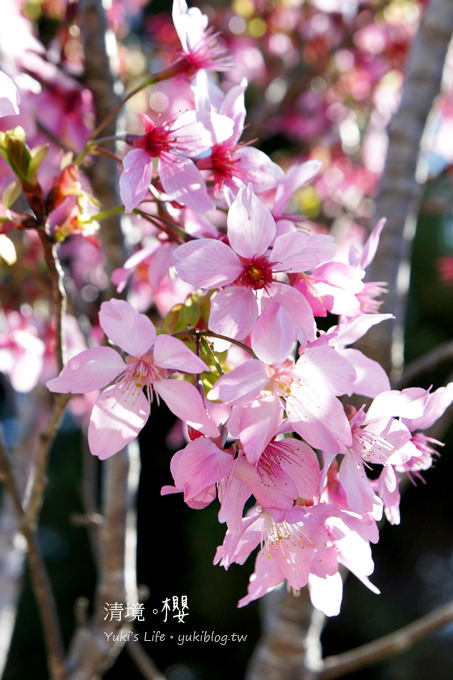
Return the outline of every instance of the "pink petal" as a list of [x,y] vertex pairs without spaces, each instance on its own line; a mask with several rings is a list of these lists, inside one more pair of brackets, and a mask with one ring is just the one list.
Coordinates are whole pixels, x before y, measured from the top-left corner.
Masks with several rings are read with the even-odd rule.
[[223,450],[218,448],[211,440],[201,437],[191,442],[173,457],[171,465],[171,470],[176,486],[184,491],[184,500],[186,501],[199,495],[203,490],[219,481],[230,473],[234,464],[233,457]]
[[235,155],[237,162],[239,176],[243,178],[244,182],[250,183],[253,190],[258,193],[262,193],[272,189],[283,179],[284,174],[280,166],[273,162],[265,153],[254,147],[247,146],[237,148]]
[[229,373],[221,377],[207,395],[209,400],[219,400],[226,403],[233,404],[247,403],[257,397],[269,381],[264,364],[258,360],[250,359],[245,362]]
[[19,114],[19,107],[20,97],[16,86],[12,79],[7,74],[0,70],[0,117],[10,116]]
[[210,330],[234,339],[241,339],[249,334],[258,316],[257,302],[255,296],[251,290],[241,286],[235,286],[226,288],[215,293],[211,299],[211,304],[210,315],[208,325]]
[[257,502],[264,508],[277,508],[281,510],[286,510],[292,507],[297,496],[295,488],[290,479],[286,478],[282,475],[276,480],[269,475],[263,474],[262,470],[258,471],[255,466],[246,460],[244,456],[240,456],[235,467],[234,474],[239,479],[249,488],[249,495],[253,494]]
[[176,380],[165,379],[154,382],[153,387],[166,403],[169,409],[179,418],[192,427],[206,435],[214,437],[218,436],[218,429],[214,422],[210,419],[199,392],[193,385],[181,380]]
[[132,389],[133,386],[122,383],[113,385],[102,392],[99,396],[93,408],[88,429],[88,442],[92,454],[98,456],[102,461],[119,451],[136,438],[146,423],[149,416],[150,408],[148,401],[140,389]]
[[119,181],[119,187],[121,199],[125,206],[125,212],[130,213],[146,196],[152,176],[152,164],[151,159],[148,153],[142,149],[133,149],[127,153],[123,160],[123,169]]
[[244,95],[247,86],[247,82],[246,78],[243,78],[240,84],[230,88],[225,97],[218,111],[233,120],[234,126],[233,132],[231,136],[233,141],[237,142],[241,136],[243,131],[246,114]]
[[276,198],[273,209],[273,214],[280,216],[285,211],[286,207],[296,190],[302,187],[314,177],[320,170],[322,166],[321,162],[315,160],[311,160],[291,167],[286,176],[278,186],[276,194]]
[[360,266],[365,269],[371,262],[374,258],[378,246],[381,233],[384,227],[386,222],[386,218],[382,218],[376,225],[370,235],[364,246],[360,262]]
[[197,288],[213,288],[230,284],[239,277],[243,270],[240,260],[230,247],[220,241],[213,239],[200,239],[191,241],[180,246],[174,251],[174,256],[177,261],[176,269],[181,278]]
[[189,9],[185,0],[173,0],[172,13],[172,17],[175,29],[184,51],[187,52],[201,40],[208,25],[208,19],[196,6]]
[[[174,122],[169,129],[176,134],[170,136],[175,138],[174,147],[177,150],[182,152],[184,156],[194,156],[207,150],[212,144],[212,134],[200,119],[201,118],[210,122],[210,112],[198,112],[194,110],[188,110],[181,114]],[[230,120],[230,130],[232,128]]]
[[253,350],[262,361],[268,364],[277,364],[281,363],[287,359],[291,353],[292,348],[297,336],[296,328],[289,314],[285,308],[274,302],[271,302],[265,306],[263,311],[254,326],[251,337],[251,342]]
[[271,397],[254,400],[246,406],[237,406],[233,408],[231,417],[228,422],[228,428],[232,435],[239,437],[248,461],[250,464],[255,465],[259,459],[265,448],[277,431],[282,419],[282,408],[279,399]]
[[[359,532],[359,526],[352,521],[356,518],[346,517],[347,523],[339,518],[333,517],[328,520],[330,525],[336,526],[339,532],[339,536],[335,542],[339,560],[345,566],[374,593],[379,594],[379,590],[368,580],[367,576],[371,574],[374,568],[370,547],[368,541],[361,536]],[[357,522],[363,526],[367,526],[361,517]]]
[[245,606],[256,599],[265,595],[284,580],[285,576],[282,572],[277,560],[267,558],[267,553],[263,550],[258,553],[255,565],[255,571],[250,578],[248,589],[248,594],[239,600],[238,605],[239,608]]
[[361,314],[361,315],[343,324],[338,327],[339,330],[336,342],[344,346],[352,344],[365,335],[370,328],[382,321],[394,318],[393,314]]
[[414,418],[410,423],[410,427],[411,431],[428,428],[439,418],[440,418],[453,400],[453,382],[450,382],[447,386],[441,387],[429,394],[425,407],[423,415],[417,418]]
[[[198,111],[196,113],[198,124],[203,126],[204,130],[204,134],[201,138],[206,141],[205,148],[207,149],[211,147],[215,144],[220,144],[230,139],[233,133],[233,121],[228,116],[217,113],[213,111]],[[197,148],[194,144],[194,152],[186,154],[191,156],[198,155],[202,150],[200,147],[200,136],[198,133],[197,140]],[[179,134],[178,141],[179,143]]]
[[348,505],[348,507],[351,511],[361,515],[369,515],[378,520],[382,514],[382,502],[376,495],[373,490],[372,484],[365,471],[364,463],[358,455],[348,452],[342,460],[339,475],[339,479],[345,491]]
[[337,398],[316,391],[302,385],[296,395],[292,393],[286,400],[286,407],[288,419],[292,424],[295,431],[313,447],[318,448],[327,453],[337,453],[352,442],[350,427],[341,403]]
[[320,577],[312,573],[309,575],[308,584],[311,602],[313,606],[321,611],[327,616],[335,616],[339,614],[341,606],[343,590],[343,582],[340,574],[338,571],[336,574]]
[[313,449],[303,442],[290,438],[286,438],[270,445],[278,451],[282,450],[284,453],[289,451],[291,455],[287,457],[281,455],[280,462],[280,466],[288,475],[294,483],[299,496],[303,498],[311,498],[318,493],[320,482],[320,469],[317,457]]
[[187,206],[195,212],[203,214],[215,206],[208,194],[204,178],[192,160],[176,154],[165,153],[160,156],[159,161],[159,171],[160,179],[165,191],[169,194],[170,199]]
[[14,346],[15,346],[11,353],[7,347],[0,351],[6,361],[6,365],[2,366],[0,361],[0,370],[8,373],[13,387],[17,392],[27,392],[33,389],[38,382],[43,368],[43,361],[45,346],[41,339],[31,333],[19,328],[13,331],[10,336]]
[[151,347],[156,337],[156,332],[153,324],[147,316],[138,312],[126,301],[114,298],[101,304],[99,316],[99,321],[102,328],[106,335],[117,345],[127,353],[134,356],[139,357],[146,353]]
[[387,374],[379,363],[371,359],[358,350],[351,348],[340,350],[339,354],[346,359],[355,370],[356,376],[353,385],[353,393],[373,398],[377,396],[380,392],[386,391],[390,389],[390,382]]
[[180,340],[168,335],[162,334],[157,337],[154,346],[154,358],[157,365],[163,368],[177,370],[189,373],[201,373],[209,370],[205,363],[198,357]]
[[355,372],[354,368],[333,348],[326,346],[308,347],[301,355],[295,366],[295,371],[303,380],[307,384],[319,391],[337,395],[348,394],[352,394],[354,388]]
[[45,383],[50,391],[62,393],[85,393],[100,389],[110,382],[122,372],[126,366],[118,352],[108,347],[97,347],[83,351],[70,359],[57,377]]
[[234,533],[240,533],[242,526],[242,516],[245,503],[251,495],[250,489],[240,480],[235,477],[233,468],[233,473],[227,478],[219,482],[218,489],[219,500],[221,504],[221,508],[218,515],[219,522],[223,523],[226,522],[229,530]]
[[[206,70],[202,69],[196,73],[191,82],[191,88],[194,95],[195,106],[196,112],[204,111],[219,110],[225,97],[224,93],[218,86]],[[224,111],[221,112],[227,115],[229,114]]]
[[[315,340],[316,334],[316,325],[312,309],[305,296],[296,289],[284,284],[276,283],[272,286],[270,302],[276,302],[283,307],[290,316],[296,330],[297,338],[301,341],[302,345]],[[262,301],[263,310],[268,303],[265,297]]]
[[291,273],[303,272],[312,270],[322,262],[334,256],[336,249],[336,245],[334,240],[331,236],[318,234],[310,235],[300,232],[293,233],[285,233],[277,237],[269,259],[274,263],[273,267],[274,271],[281,271]]
[[369,408],[367,413],[366,422],[369,422],[375,419],[390,417],[418,418],[423,415],[428,394],[427,391],[421,388],[407,388],[401,391],[395,390],[391,390],[383,392],[376,396]]
[[170,267],[173,263],[173,253],[175,249],[175,244],[171,243],[161,243],[157,249],[150,257],[148,269],[148,280],[153,289],[158,289],[162,280],[167,273]]
[[[234,533],[230,530],[227,531],[222,545],[217,548],[216,554],[214,560],[214,565],[219,562],[226,570],[234,562],[240,564],[244,563],[252,551],[260,542],[262,538],[262,514],[253,509],[242,521],[240,530]],[[254,528],[251,527],[255,524]]]
[[228,213],[228,237],[232,248],[240,255],[247,258],[262,255],[267,249],[274,237],[276,230],[275,223],[269,210],[255,195],[249,186],[241,188]]

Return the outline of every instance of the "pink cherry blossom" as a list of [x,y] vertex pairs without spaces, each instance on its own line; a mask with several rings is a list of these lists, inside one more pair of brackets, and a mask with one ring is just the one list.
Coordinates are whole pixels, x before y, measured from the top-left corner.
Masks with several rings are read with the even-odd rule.
[[[274,427],[274,419],[284,406],[290,426],[312,446],[327,452],[338,452],[352,443],[350,426],[341,404],[336,395],[351,393],[355,373],[350,365],[330,347],[308,347],[295,363],[289,359],[280,365],[269,365],[258,359],[251,359],[220,378],[208,394],[208,399],[219,400],[233,406],[232,417],[232,428],[241,441],[248,459],[252,463],[256,463],[262,450],[263,439],[269,441],[272,436],[269,423]],[[239,417],[235,412],[242,408]],[[249,408],[243,409],[244,404]]]
[[240,189],[235,200],[229,209],[227,234],[230,246],[216,239],[198,239],[182,245],[175,252],[177,274],[197,288],[222,288],[212,297],[209,329],[236,339],[244,338],[252,329],[259,316],[259,297],[269,298],[276,303],[263,319],[256,337],[263,336],[276,323],[281,324],[285,331],[280,337],[285,344],[284,349],[276,348],[275,361],[282,360],[282,352],[287,354],[289,347],[299,335],[303,342],[314,337],[314,319],[304,297],[289,287],[279,283],[278,276],[313,268],[318,262],[330,257],[334,251],[334,241],[328,236],[307,235],[301,232],[286,234],[276,237],[275,222],[269,210],[258,198],[249,186]]
[[[391,524],[399,524],[400,520],[399,503],[400,499],[399,486],[399,479],[405,474],[413,481],[418,478],[423,480],[421,472],[430,468],[433,462],[433,457],[439,454],[434,447],[443,445],[440,441],[419,431],[431,427],[438,418],[442,416],[453,400],[453,383],[449,383],[445,386],[439,388],[433,392],[415,389],[406,392],[408,399],[407,407],[401,418],[402,425],[408,429],[410,440],[404,448],[404,457],[399,450],[389,458],[391,465],[387,465],[382,471],[376,483],[377,490],[384,502],[386,517]],[[415,403],[415,412],[410,406]],[[419,411],[422,404],[422,412]]]
[[315,315],[324,316],[329,312],[347,318],[353,318],[363,313],[377,313],[380,303],[378,298],[386,290],[385,285],[379,282],[363,282],[366,272],[366,268],[372,261],[377,249],[381,232],[385,224],[385,219],[381,219],[377,224],[361,249],[356,243],[349,244],[344,252],[338,251],[334,260],[321,264],[308,274],[299,274],[294,286],[305,295],[311,306]]
[[221,505],[219,521],[226,521],[229,529],[235,533],[241,529],[243,506],[252,494],[263,509],[272,509],[289,510],[299,499],[310,499],[318,494],[320,483],[320,469],[316,454],[307,444],[293,438],[286,438],[279,441],[273,440],[266,446],[255,465],[250,463],[241,449],[238,453],[231,474],[219,482],[219,498]]
[[319,504],[315,505],[297,505],[290,510],[270,513],[257,506],[243,519],[239,532],[227,531],[223,545],[218,548],[214,561],[227,569],[234,562],[243,564],[253,550],[261,544],[256,560],[254,572],[250,579],[247,595],[240,600],[237,606],[241,607],[264,595],[285,580],[290,588],[297,591],[309,582],[313,604],[330,616],[338,614],[341,602],[342,588],[337,566],[342,563],[376,594],[380,591],[367,579],[374,569],[369,542],[378,540],[375,522],[364,522],[359,516],[338,510],[332,506]]
[[283,171],[263,152],[249,145],[240,144],[239,140],[243,132],[246,112],[244,101],[244,93],[248,82],[244,78],[241,83],[231,88],[226,95],[211,81],[205,71],[200,71],[197,75],[193,86],[197,110],[215,111],[231,119],[233,123],[232,135],[227,139],[221,139],[214,133],[214,137],[210,155],[198,161],[197,165],[199,169],[208,171],[208,177],[213,179],[215,197],[223,186],[226,200],[230,205],[241,186],[250,184],[255,193],[265,192],[273,188],[284,176]]
[[172,19],[182,47],[184,57],[192,69],[196,71],[203,69],[214,71],[225,71],[231,67],[231,61],[223,47],[218,42],[216,33],[208,27],[208,18],[196,6],[189,9],[185,0],[173,0]]
[[86,350],[72,357],[57,377],[46,383],[51,391],[63,393],[86,393],[106,387],[98,396],[92,411],[88,431],[88,439],[91,452],[102,459],[106,459],[121,449],[138,435],[148,419],[153,391],[164,400],[175,415],[191,424],[200,431],[212,436],[217,434],[217,428],[209,418],[199,393],[194,386],[184,381],[167,378],[169,370],[198,374],[208,367],[179,340],[167,335],[156,336],[156,330],[148,317],[137,312],[125,301],[114,299],[102,304],[99,316],[100,324],[106,335],[126,353],[126,360],[112,347],[97,347]]
[[203,508],[214,500],[216,493],[215,484],[231,472],[234,464],[232,455],[215,445],[211,440],[204,437],[200,437],[190,442],[185,448],[175,453],[169,466],[176,486],[164,486],[161,491],[162,495],[183,491],[184,495],[184,501],[191,507],[197,509]]
[[[199,170],[189,157],[206,151],[211,145],[211,133],[195,111],[186,111],[174,121],[157,125],[145,114],[140,114],[140,118],[145,129],[145,134],[133,140],[134,149],[128,152],[123,161],[123,171],[120,177],[120,194],[127,213],[131,212],[147,195],[153,172],[152,158],[158,158],[158,171],[163,188],[168,194],[167,199],[186,205],[195,211],[203,213],[214,206],[208,195],[205,182]],[[210,127],[215,128],[219,137],[224,138],[231,134],[232,122],[224,116],[207,114],[203,117]]]

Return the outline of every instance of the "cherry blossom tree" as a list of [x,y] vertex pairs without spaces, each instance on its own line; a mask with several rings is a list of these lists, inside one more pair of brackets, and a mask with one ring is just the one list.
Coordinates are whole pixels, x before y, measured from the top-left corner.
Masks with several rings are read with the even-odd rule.
[[[22,566],[26,558],[42,626],[49,676],[56,680],[101,678],[126,646],[143,677],[163,678],[133,632],[142,607],[136,574],[136,498],[140,475],[138,436],[161,401],[177,419],[169,477],[161,480],[162,510],[182,500],[194,513],[214,504],[225,535],[213,559],[223,569],[255,559],[239,608],[264,598],[264,633],[249,664],[247,679],[334,678],[393,654],[453,620],[452,602],[380,640],[335,656],[321,656],[320,637],[324,617],[340,616],[345,572],[350,572],[374,594],[372,545],[378,542],[383,522],[405,525],[399,502],[407,481],[421,480],[439,454],[453,400],[452,377],[435,386],[414,387],[427,365],[451,359],[440,347],[405,368],[403,339],[411,254],[421,190],[448,134],[453,9],[447,0],[388,2],[308,0],[291,4],[240,1],[214,12],[174,0],[171,15],[147,15],[142,0],[127,4],[114,0],[107,11],[100,0],[4,1],[8,14],[0,34],[0,181],[2,186],[0,245],[2,288],[0,367],[6,406],[0,448],[3,494],[0,626],[5,643],[0,665],[5,666],[16,614]],[[76,625],[66,646],[57,602],[36,531],[47,490],[50,451],[65,417],[78,426],[89,453],[100,460],[102,492],[99,498],[85,469],[83,523],[89,527],[97,573],[96,593],[89,606],[78,600]],[[154,46],[149,61],[127,39],[129,28],[139,15]]]

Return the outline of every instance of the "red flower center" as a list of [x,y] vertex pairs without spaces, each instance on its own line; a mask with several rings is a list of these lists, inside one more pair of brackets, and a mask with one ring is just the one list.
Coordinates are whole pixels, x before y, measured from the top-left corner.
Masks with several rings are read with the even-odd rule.
[[265,256],[248,259],[244,259],[243,262],[244,268],[243,272],[237,280],[237,284],[257,290],[265,288],[271,284],[272,280],[272,267],[268,260]]
[[134,142],[134,147],[142,148],[146,151],[153,157],[158,157],[162,152],[171,150],[171,145],[170,132],[162,125],[160,126],[156,126]]
[[224,180],[234,177],[235,171],[236,159],[234,159],[233,149],[220,144],[216,144],[212,147],[211,160],[212,168],[214,176],[214,180],[215,188],[218,189]]

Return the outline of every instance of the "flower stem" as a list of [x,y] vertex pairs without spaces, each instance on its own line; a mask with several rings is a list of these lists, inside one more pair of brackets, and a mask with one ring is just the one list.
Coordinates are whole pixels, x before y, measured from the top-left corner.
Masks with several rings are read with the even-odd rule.
[[144,81],[129,92],[110,112],[99,124],[92,133],[88,139],[84,148],[77,157],[74,162],[78,166],[82,164],[83,160],[90,151],[92,146],[96,139],[105,127],[109,124],[111,120],[115,118],[127,101],[144,89],[149,86],[173,77],[187,70],[187,62],[183,57],[167,69],[150,76]]
[[221,339],[236,345],[240,347],[249,354],[253,359],[258,359],[257,355],[256,355],[252,349],[245,344],[237,340],[221,334],[219,334],[209,330],[205,330],[201,331],[197,329],[186,329],[188,330],[176,332],[171,335],[174,337],[183,337],[188,335],[203,336],[213,337]]

